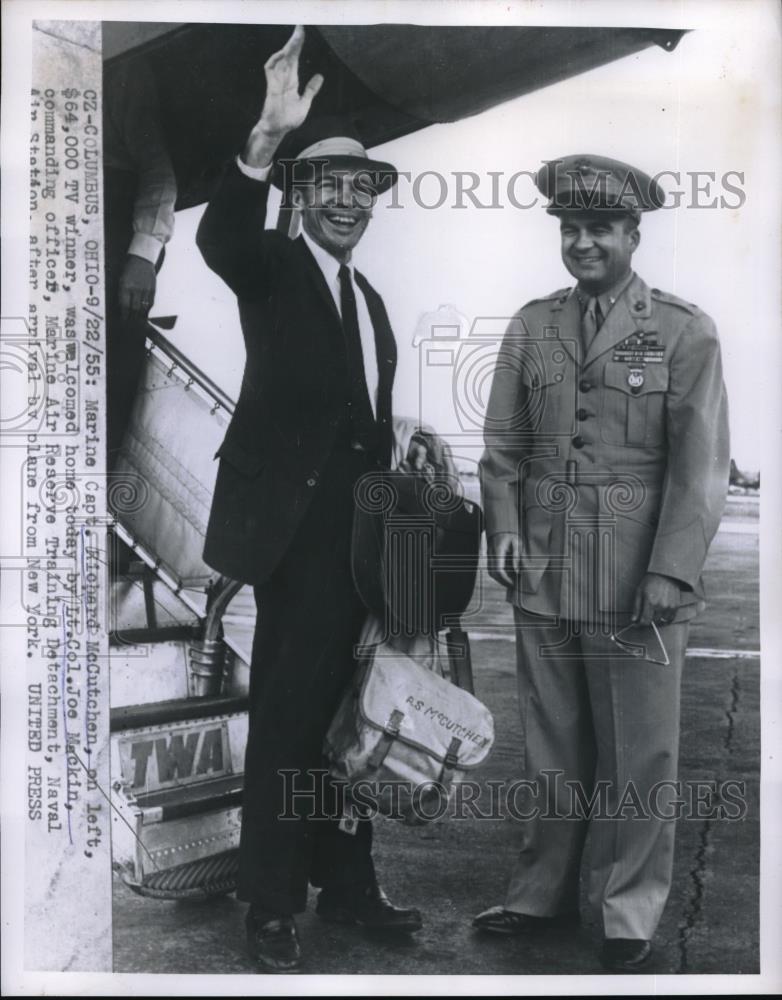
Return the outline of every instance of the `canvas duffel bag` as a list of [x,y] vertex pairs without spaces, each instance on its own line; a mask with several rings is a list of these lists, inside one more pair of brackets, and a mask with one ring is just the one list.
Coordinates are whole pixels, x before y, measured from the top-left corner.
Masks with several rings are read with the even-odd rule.
[[428,665],[431,655],[409,655],[382,641],[366,646],[354,683],[349,686],[327,734],[324,747],[332,777],[346,785],[348,802],[369,813],[376,811],[391,818],[416,825],[445,815],[455,784],[486,761],[495,738],[492,713],[476,697],[446,680]]

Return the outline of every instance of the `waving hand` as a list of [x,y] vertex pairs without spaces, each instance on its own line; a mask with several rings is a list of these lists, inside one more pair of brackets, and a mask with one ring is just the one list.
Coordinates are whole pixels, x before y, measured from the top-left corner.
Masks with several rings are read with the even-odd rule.
[[324,82],[323,75],[315,74],[305,86],[303,92],[299,94],[299,59],[305,36],[303,27],[299,25],[281,50],[273,54],[265,63],[266,87],[266,96],[260,119],[251,133],[242,158],[249,166],[260,167],[268,165],[284,135],[301,125],[309,112],[313,100]]

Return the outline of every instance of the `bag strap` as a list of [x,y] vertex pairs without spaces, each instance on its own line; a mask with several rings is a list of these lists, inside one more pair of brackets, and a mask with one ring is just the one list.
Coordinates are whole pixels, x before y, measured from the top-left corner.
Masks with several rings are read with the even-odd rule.
[[373,750],[368,761],[368,767],[374,770],[379,768],[385,759],[395,739],[398,738],[402,721],[404,717],[404,713],[395,708],[391,713],[380,739]]
[[443,800],[439,797],[444,795],[446,801],[450,796],[451,788],[453,781],[455,768],[458,764],[458,751],[462,742],[459,738],[453,737],[446,753],[444,763],[439,776],[433,787],[429,788],[423,797],[418,800],[419,811],[430,801],[436,801],[439,805]]
[[438,781],[444,788],[448,791],[453,781],[454,772],[458,764],[458,751],[462,743],[460,739],[453,737],[448,748]]

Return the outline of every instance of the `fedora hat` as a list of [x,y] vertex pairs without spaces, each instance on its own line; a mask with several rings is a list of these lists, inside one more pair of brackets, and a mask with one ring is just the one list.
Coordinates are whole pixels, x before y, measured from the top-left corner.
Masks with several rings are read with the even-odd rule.
[[287,134],[281,143],[276,155],[272,178],[273,184],[285,192],[289,192],[294,182],[298,185],[316,181],[322,172],[331,169],[354,169],[360,171],[368,188],[378,195],[391,188],[398,179],[396,168],[390,163],[373,159],[368,154],[355,128],[350,121],[344,118],[323,116],[306,121],[298,128]]

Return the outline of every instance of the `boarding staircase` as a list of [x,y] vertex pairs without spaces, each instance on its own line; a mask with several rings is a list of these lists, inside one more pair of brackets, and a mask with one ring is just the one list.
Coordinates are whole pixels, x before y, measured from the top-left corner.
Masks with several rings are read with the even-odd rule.
[[[125,884],[142,895],[168,899],[201,897],[234,891],[236,880],[250,664],[256,613],[252,589],[220,576],[203,562],[202,553],[217,466],[214,458],[233,411],[233,401],[155,328],[149,327],[145,370],[109,490],[110,637],[112,853],[114,869]],[[452,674],[464,686],[471,685],[467,634],[453,630],[446,637]],[[395,417],[393,467],[406,455],[416,421]]]
[[255,610],[252,590],[217,575],[201,558],[216,469],[214,458],[233,410],[233,402],[153,327],[149,329],[145,371],[110,489],[110,623],[112,834],[114,869],[126,884],[141,894],[163,898],[184,898],[232,891],[235,885],[247,719],[247,692]]

